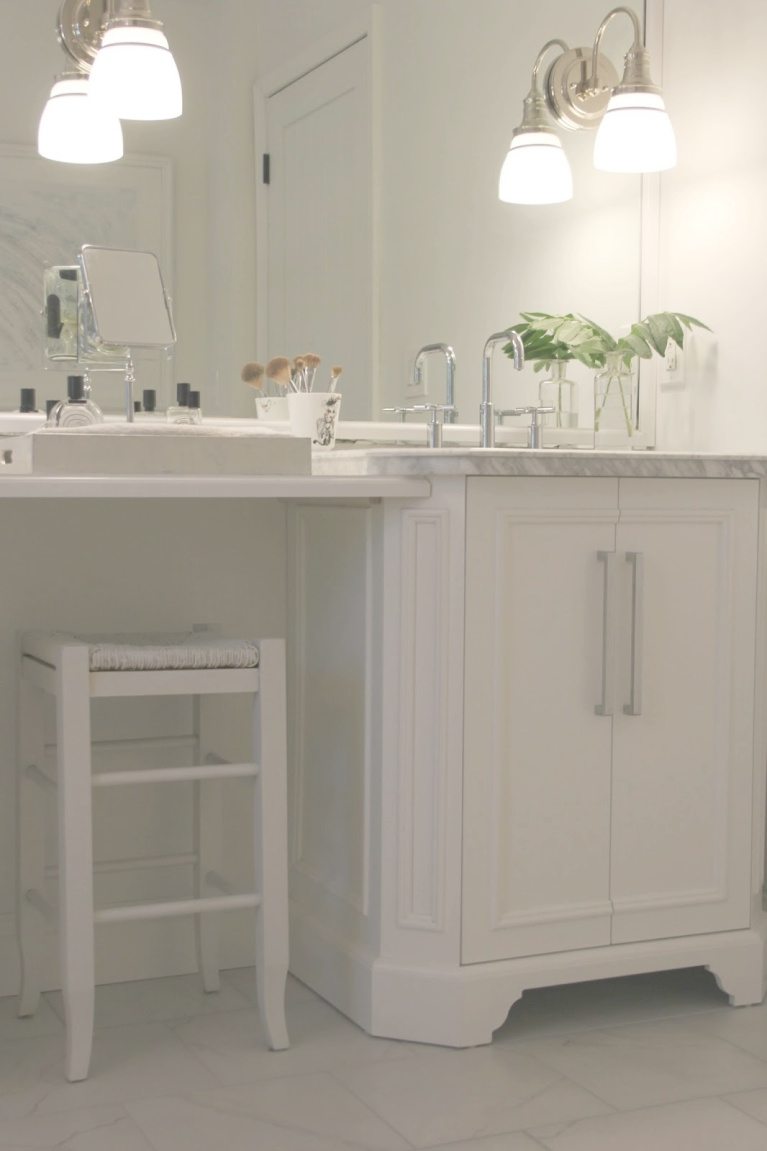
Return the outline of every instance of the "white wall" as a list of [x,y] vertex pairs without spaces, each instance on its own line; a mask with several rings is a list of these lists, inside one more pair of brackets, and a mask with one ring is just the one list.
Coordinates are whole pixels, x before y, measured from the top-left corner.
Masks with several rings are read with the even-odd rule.
[[678,137],[679,167],[662,177],[661,242],[661,305],[697,316],[714,329],[715,337],[696,339],[685,388],[660,390],[658,401],[658,446],[688,450],[767,453],[767,394],[759,338],[764,329],[767,294],[767,144],[763,121],[767,90],[764,54],[767,47],[767,6],[763,0],[732,0],[725,6],[718,0],[666,0],[664,91]]
[[[409,363],[421,345],[439,340],[453,344],[457,358],[457,401],[463,421],[478,421],[482,351],[487,336],[514,323],[521,310],[581,311],[617,334],[637,318],[639,279],[639,179],[594,172],[591,133],[563,133],[563,142],[574,170],[575,196],[571,203],[532,208],[507,205],[497,199],[498,176],[513,130],[520,122],[535,59],[543,44],[557,36],[574,45],[590,44],[604,14],[604,0],[550,0],[545,5],[513,4],[506,0],[388,0],[383,7],[382,81],[381,326],[381,391],[385,402],[401,402]],[[536,399],[538,377],[527,367],[521,380],[499,352],[495,371],[497,403],[507,407]],[[630,26],[614,22],[604,47],[614,56],[630,41]],[[431,396],[443,398],[442,369],[435,363]]]

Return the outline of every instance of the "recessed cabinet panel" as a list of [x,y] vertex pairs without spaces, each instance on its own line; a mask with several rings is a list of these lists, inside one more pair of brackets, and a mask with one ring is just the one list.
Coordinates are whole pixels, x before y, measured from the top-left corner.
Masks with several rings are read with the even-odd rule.
[[750,926],[754,697],[759,484],[754,480],[470,479],[467,512],[463,963],[605,945],[742,929]]
[[614,552],[617,515],[617,481],[469,480],[467,558],[463,963],[607,944],[610,938],[609,859],[611,722],[594,712],[602,693],[605,577],[600,552]]
[[[621,481],[621,521],[617,534],[624,586],[622,642],[616,656],[618,691],[614,733],[611,895],[614,905],[613,942],[622,942],[748,927],[750,919],[750,848],[754,651],[757,553],[757,484],[739,481],[652,481]],[[641,557],[643,576],[638,603],[630,602],[633,561],[625,555]],[[635,690],[641,706],[631,709],[632,645],[641,643],[641,658],[635,662]]]

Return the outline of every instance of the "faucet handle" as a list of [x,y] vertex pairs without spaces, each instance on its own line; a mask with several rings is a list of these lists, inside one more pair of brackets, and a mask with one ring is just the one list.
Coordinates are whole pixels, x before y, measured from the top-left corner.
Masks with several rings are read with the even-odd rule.
[[430,447],[442,447],[442,424],[439,419],[439,413],[449,413],[455,411],[454,405],[426,403],[405,407],[386,407],[381,410],[385,412],[393,412],[401,415],[404,423],[406,414],[427,412],[431,416],[428,425],[428,438]]
[[530,415],[531,421],[528,430],[528,448],[541,448],[541,426],[538,421],[539,416],[552,413],[556,410],[553,406],[537,406],[533,405],[498,411],[497,416],[499,423],[506,416],[513,416]]

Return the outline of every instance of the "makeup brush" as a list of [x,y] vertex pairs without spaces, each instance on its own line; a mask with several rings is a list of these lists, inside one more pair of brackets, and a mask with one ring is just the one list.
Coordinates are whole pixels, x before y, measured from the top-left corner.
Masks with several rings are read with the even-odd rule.
[[307,391],[312,392],[316,371],[321,362],[321,358],[317,355],[312,353],[306,353],[301,357],[304,363]]
[[241,379],[255,389],[262,390],[263,386],[264,370],[264,366],[256,362],[250,362],[245,364],[241,372]]
[[281,388],[285,390],[293,386],[291,374],[291,368],[290,361],[285,357],[276,357],[269,361],[265,370],[267,378],[271,380]]
[[344,369],[340,366],[334,366],[331,370],[331,378],[328,391],[331,393],[335,392],[338,380]]
[[304,360],[302,356],[296,356],[293,362],[293,384],[297,391],[303,392],[307,391],[306,382],[306,373]]

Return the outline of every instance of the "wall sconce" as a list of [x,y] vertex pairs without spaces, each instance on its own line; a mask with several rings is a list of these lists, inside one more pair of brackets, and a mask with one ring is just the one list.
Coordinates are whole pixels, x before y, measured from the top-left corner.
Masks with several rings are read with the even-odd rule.
[[[557,203],[567,199],[561,159],[554,162],[556,132],[547,119],[547,112],[559,126],[570,130],[597,129],[594,156],[595,168],[628,174],[668,170],[676,164],[676,146],[672,125],[666,112],[660,88],[651,81],[648,50],[643,45],[641,27],[635,11],[620,6],[609,13],[601,23],[591,50],[580,48],[570,49],[561,39],[547,42],[535,63],[531,93],[525,98],[522,124],[515,131],[501,175],[499,197],[508,203]],[[602,38],[610,22],[619,14],[628,15],[634,25],[634,41],[626,56],[622,80],[611,62],[600,51]],[[548,69],[542,94],[538,87],[538,74],[544,54],[554,45],[563,49]],[[514,153],[524,153],[524,163],[519,163]]]
[[38,133],[38,152],[47,158],[70,163],[100,163],[114,161],[124,155],[120,119],[152,120],[174,118],[182,113],[181,79],[160,23],[151,17],[148,0],[63,0],[60,7],[57,31],[60,44],[75,65],[56,80],[40,121]]

